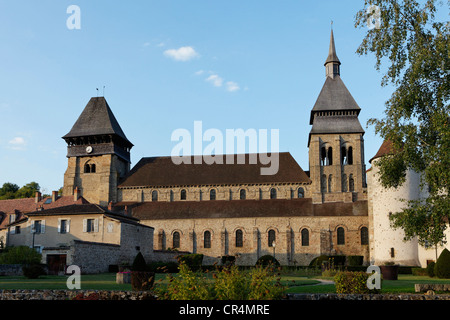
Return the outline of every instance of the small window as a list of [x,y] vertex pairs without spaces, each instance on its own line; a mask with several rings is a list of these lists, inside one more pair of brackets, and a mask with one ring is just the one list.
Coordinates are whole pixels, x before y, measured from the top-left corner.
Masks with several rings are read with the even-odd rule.
[[354,188],[354,181],[353,176],[351,173],[349,176],[349,190],[350,192],[354,192],[355,191]]
[[95,219],[87,219],[86,222],[86,232],[95,232]]
[[15,234],[20,234],[21,232],[21,226],[16,226],[15,229]]
[[62,220],[60,220],[60,230],[59,230],[61,234],[65,234],[69,231],[67,230],[68,228],[68,221],[64,219]]
[[204,234],[204,248],[211,248],[211,232],[209,231],[205,231]]
[[339,227],[337,230],[337,244],[340,245],[345,245],[345,232],[343,227]]
[[268,245],[269,247],[273,247],[275,243],[276,239],[276,237],[275,230],[271,229],[268,232]]
[[182,189],[180,195],[180,200],[186,200],[186,190],[184,189]]
[[298,189],[298,198],[304,198],[305,192],[303,188],[301,187],[299,188]]
[[215,189],[211,189],[210,192],[210,200],[216,200],[216,191]]
[[39,220],[35,221],[34,222],[33,227],[34,233],[38,234],[42,232],[42,222]]
[[331,193],[332,191],[332,175],[329,175],[328,178],[328,192]]
[[96,165],[95,164],[91,164],[91,173],[95,173],[96,171]]
[[361,245],[367,245],[369,244],[368,229],[367,227],[362,227],[360,231],[361,235]]
[[153,190],[152,193],[152,201],[158,201],[158,192],[155,190]]
[[352,147],[349,147],[348,150],[348,164],[351,165],[353,164],[353,151]]
[[180,233],[177,231],[176,230],[173,234],[173,242],[172,244],[173,248],[180,248]]
[[246,199],[246,191],[245,189],[241,189],[240,192],[240,199],[242,200]]
[[302,246],[309,246],[309,230],[305,228],[303,230],[302,228],[301,235],[301,240]]
[[236,236],[235,242],[235,246],[238,247],[243,247],[243,234],[242,229],[241,231],[240,229],[236,231],[235,238]]
[[277,197],[277,190],[274,188],[273,187],[270,191],[270,198],[272,199],[276,199]]
[[90,164],[85,164],[84,169],[84,173],[90,173],[91,171]]
[[114,224],[113,222],[109,222],[107,226],[107,232],[109,233],[113,233],[114,229]]
[[395,250],[392,246],[392,248],[390,248],[390,254],[391,258],[394,258],[395,256]]

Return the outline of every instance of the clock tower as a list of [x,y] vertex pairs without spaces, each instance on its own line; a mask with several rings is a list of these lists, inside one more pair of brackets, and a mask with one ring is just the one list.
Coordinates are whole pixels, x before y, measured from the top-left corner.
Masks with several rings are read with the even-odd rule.
[[104,97],[92,97],[68,134],[62,137],[67,143],[67,150],[68,166],[64,176],[63,195],[73,195],[76,188],[81,195],[89,202],[106,206],[110,201],[117,202],[117,189],[118,181],[130,171],[130,151],[133,145],[126,137]]

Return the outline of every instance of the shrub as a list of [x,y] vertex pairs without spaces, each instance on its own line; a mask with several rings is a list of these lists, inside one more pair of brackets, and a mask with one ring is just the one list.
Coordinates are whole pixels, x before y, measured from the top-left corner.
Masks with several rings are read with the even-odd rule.
[[248,295],[248,300],[269,300],[280,299],[283,295],[285,289],[280,282],[280,278],[276,278],[272,267],[268,266],[265,267],[260,264],[251,270],[250,274],[251,278],[250,287],[251,289]]
[[213,277],[215,280],[214,288],[216,293],[216,298],[219,300],[246,300],[251,289],[250,283],[250,279],[245,272],[240,272],[237,266],[233,265],[234,266],[226,267],[219,272],[214,274]]
[[46,272],[43,266],[39,264],[33,264],[29,265],[25,265],[22,267],[23,275],[28,278],[31,279],[36,279],[40,277],[38,276],[45,275],[46,275]]
[[144,258],[141,252],[138,252],[133,262],[132,267],[131,266],[132,271],[145,271],[147,270],[147,266]]
[[4,251],[0,256],[0,264],[39,264],[41,260],[42,255],[34,249],[26,246],[19,246],[15,247],[7,247]]
[[352,255],[347,257],[347,264],[350,266],[361,266],[363,265],[363,261],[364,257],[359,255]]
[[274,257],[271,255],[264,255],[259,258],[256,263],[256,266],[271,266],[269,265],[276,266],[280,266],[280,264],[278,260]]
[[230,266],[234,265],[236,260],[236,256],[226,255],[225,255],[221,257],[221,264],[224,266]]
[[175,277],[169,274],[169,283],[167,287],[167,291],[162,294],[161,298],[172,300],[208,300],[212,299],[211,289],[208,284],[203,274],[197,271],[193,271],[184,261],[180,262],[178,276]]
[[148,271],[154,272],[157,273],[177,273],[178,271],[178,263],[174,262],[152,262],[147,265],[148,267]]
[[132,271],[131,274],[131,282],[132,290],[137,291],[141,291],[150,290],[153,286],[155,278],[155,273],[153,272],[141,271]]
[[203,260],[203,254],[184,254],[186,255],[182,255],[178,256],[178,260],[180,264],[184,263],[185,265],[193,271],[197,271],[201,269],[202,264]]
[[417,267],[415,268],[411,268],[411,271],[412,275],[417,276],[425,276],[429,275],[428,272],[427,268],[421,268]]
[[450,252],[448,249],[444,249],[441,253],[439,257],[436,262],[434,272],[435,270],[435,275],[439,278],[443,278],[447,279],[450,278]]
[[365,272],[350,272],[339,272],[335,275],[334,279],[336,288],[336,293],[349,294],[359,294],[376,293],[379,291],[375,289],[371,290],[367,287],[367,282],[369,274]]
[[321,267],[323,263],[328,261],[329,260],[329,256],[325,255],[322,255],[315,258],[310,262],[309,266],[312,267]]
[[435,275],[435,267],[436,263],[433,261],[429,263],[426,268],[426,272],[429,277],[434,277]]

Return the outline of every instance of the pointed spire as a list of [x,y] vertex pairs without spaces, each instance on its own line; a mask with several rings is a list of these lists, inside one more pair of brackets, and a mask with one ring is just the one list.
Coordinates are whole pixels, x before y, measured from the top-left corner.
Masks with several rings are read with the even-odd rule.
[[331,29],[330,41],[328,57],[327,58],[324,65],[326,68],[326,76],[330,76],[332,79],[336,75],[340,75],[339,65],[341,64],[338,57],[337,56],[335,46],[333,30]]

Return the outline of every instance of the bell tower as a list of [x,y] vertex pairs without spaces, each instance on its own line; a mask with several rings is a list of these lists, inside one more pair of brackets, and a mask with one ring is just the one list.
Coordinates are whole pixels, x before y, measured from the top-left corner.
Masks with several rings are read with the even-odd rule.
[[119,179],[126,175],[130,169],[130,151],[133,145],[126,137],[104,97],[92,97],[68,134],[62,137],[67,142],[67,150],[68,166],[64,176],[63,195],[72,195],[76,187],[84,198],[93,204],[107,205],[110,201],[117,202],[117,187]]
[[343,201],[347,202],[364,199],[366,195],[363,191],[366,187],[364,155],[364,142],[363,138],[364,132],[359,121],[358,116],[361,110],[344,84],[340,76],[340,67],[341,63],[337,57],[333,31],[331,31],[328,56],[324,64],[326,71],[326,79],[310,115],[310,125],[312,125],[308,140],[310,175],[313,184],[312,194],[313,202],[317,203],[333,201]]

